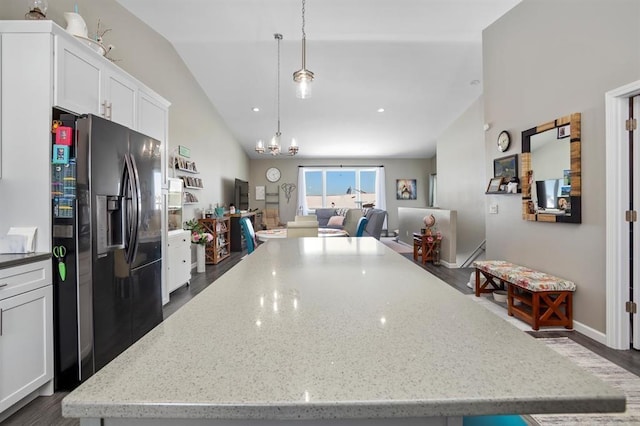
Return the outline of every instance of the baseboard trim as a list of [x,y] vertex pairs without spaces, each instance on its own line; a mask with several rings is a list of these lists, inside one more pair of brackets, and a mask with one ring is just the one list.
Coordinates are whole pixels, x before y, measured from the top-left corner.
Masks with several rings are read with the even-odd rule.
[[574,330],[594,340],[599,343],[603,344],[603,345],[608,347],[607,342],[606,334],[592,328],[582,323],[578,322],[574,320]]

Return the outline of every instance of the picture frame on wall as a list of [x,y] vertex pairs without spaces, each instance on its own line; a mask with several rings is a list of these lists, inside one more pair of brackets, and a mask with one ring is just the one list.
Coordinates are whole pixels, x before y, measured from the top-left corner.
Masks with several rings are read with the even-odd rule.
[[508,182],[514,177],[519,178],[518,172],[518,168],[517,154],[512,155],[494,159],[493,165],[494,173],[494,177],[503,177],[504,182]]
[[417,200],[417,179],[396,179],[396,200]]

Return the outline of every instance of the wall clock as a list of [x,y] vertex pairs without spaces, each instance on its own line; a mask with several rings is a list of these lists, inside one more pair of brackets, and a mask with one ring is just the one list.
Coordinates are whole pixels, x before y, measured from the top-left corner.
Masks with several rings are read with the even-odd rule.
[[510,144],[510,136],[508,132],[506,131],[501,131],[498,137],[497,142],[498,149],[501,153],[505,151],[509,148]]
[[280,179],[281,175],[281,173],[279,169],[275,167],[272,167],[266,170],[266,177],[269,182],[276,182]]

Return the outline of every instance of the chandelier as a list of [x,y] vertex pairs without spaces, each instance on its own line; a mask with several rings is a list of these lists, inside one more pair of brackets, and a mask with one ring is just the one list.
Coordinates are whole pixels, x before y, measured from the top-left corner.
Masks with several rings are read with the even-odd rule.
[[296,98],[305,99],[311,97],[312,92],[312,88],[311,84],[314,78],[314,73],[311,71],[306,69],[306,43],[305,20],[305,10],[306,0],[302,0],[302,68],[293,74],[293,79],[296,84]]
[[[277,42],[277,116],[277,130],[267,146],[268,153],[274,156],[281,154],[281,150],[280,141],[281,137],[280,124],[280,42],[283,38],[282,34],[277,33],[273,35]],[[291,144],[288,149],[289,155],[297,155],[299,148],[294,138],[292,138]],[[255,149],[255,151],[261,154],[265,153],[265,148],[263,140],[258,140]]]

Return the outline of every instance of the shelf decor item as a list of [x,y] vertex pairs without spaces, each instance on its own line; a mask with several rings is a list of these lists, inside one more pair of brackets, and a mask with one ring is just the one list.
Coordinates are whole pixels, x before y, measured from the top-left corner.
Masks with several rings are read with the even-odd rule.
[[25,15],[25,20],[42,20],[46,19],[46,13],[48,6],[47,0],[29,0],[28,3],[29,11]]

